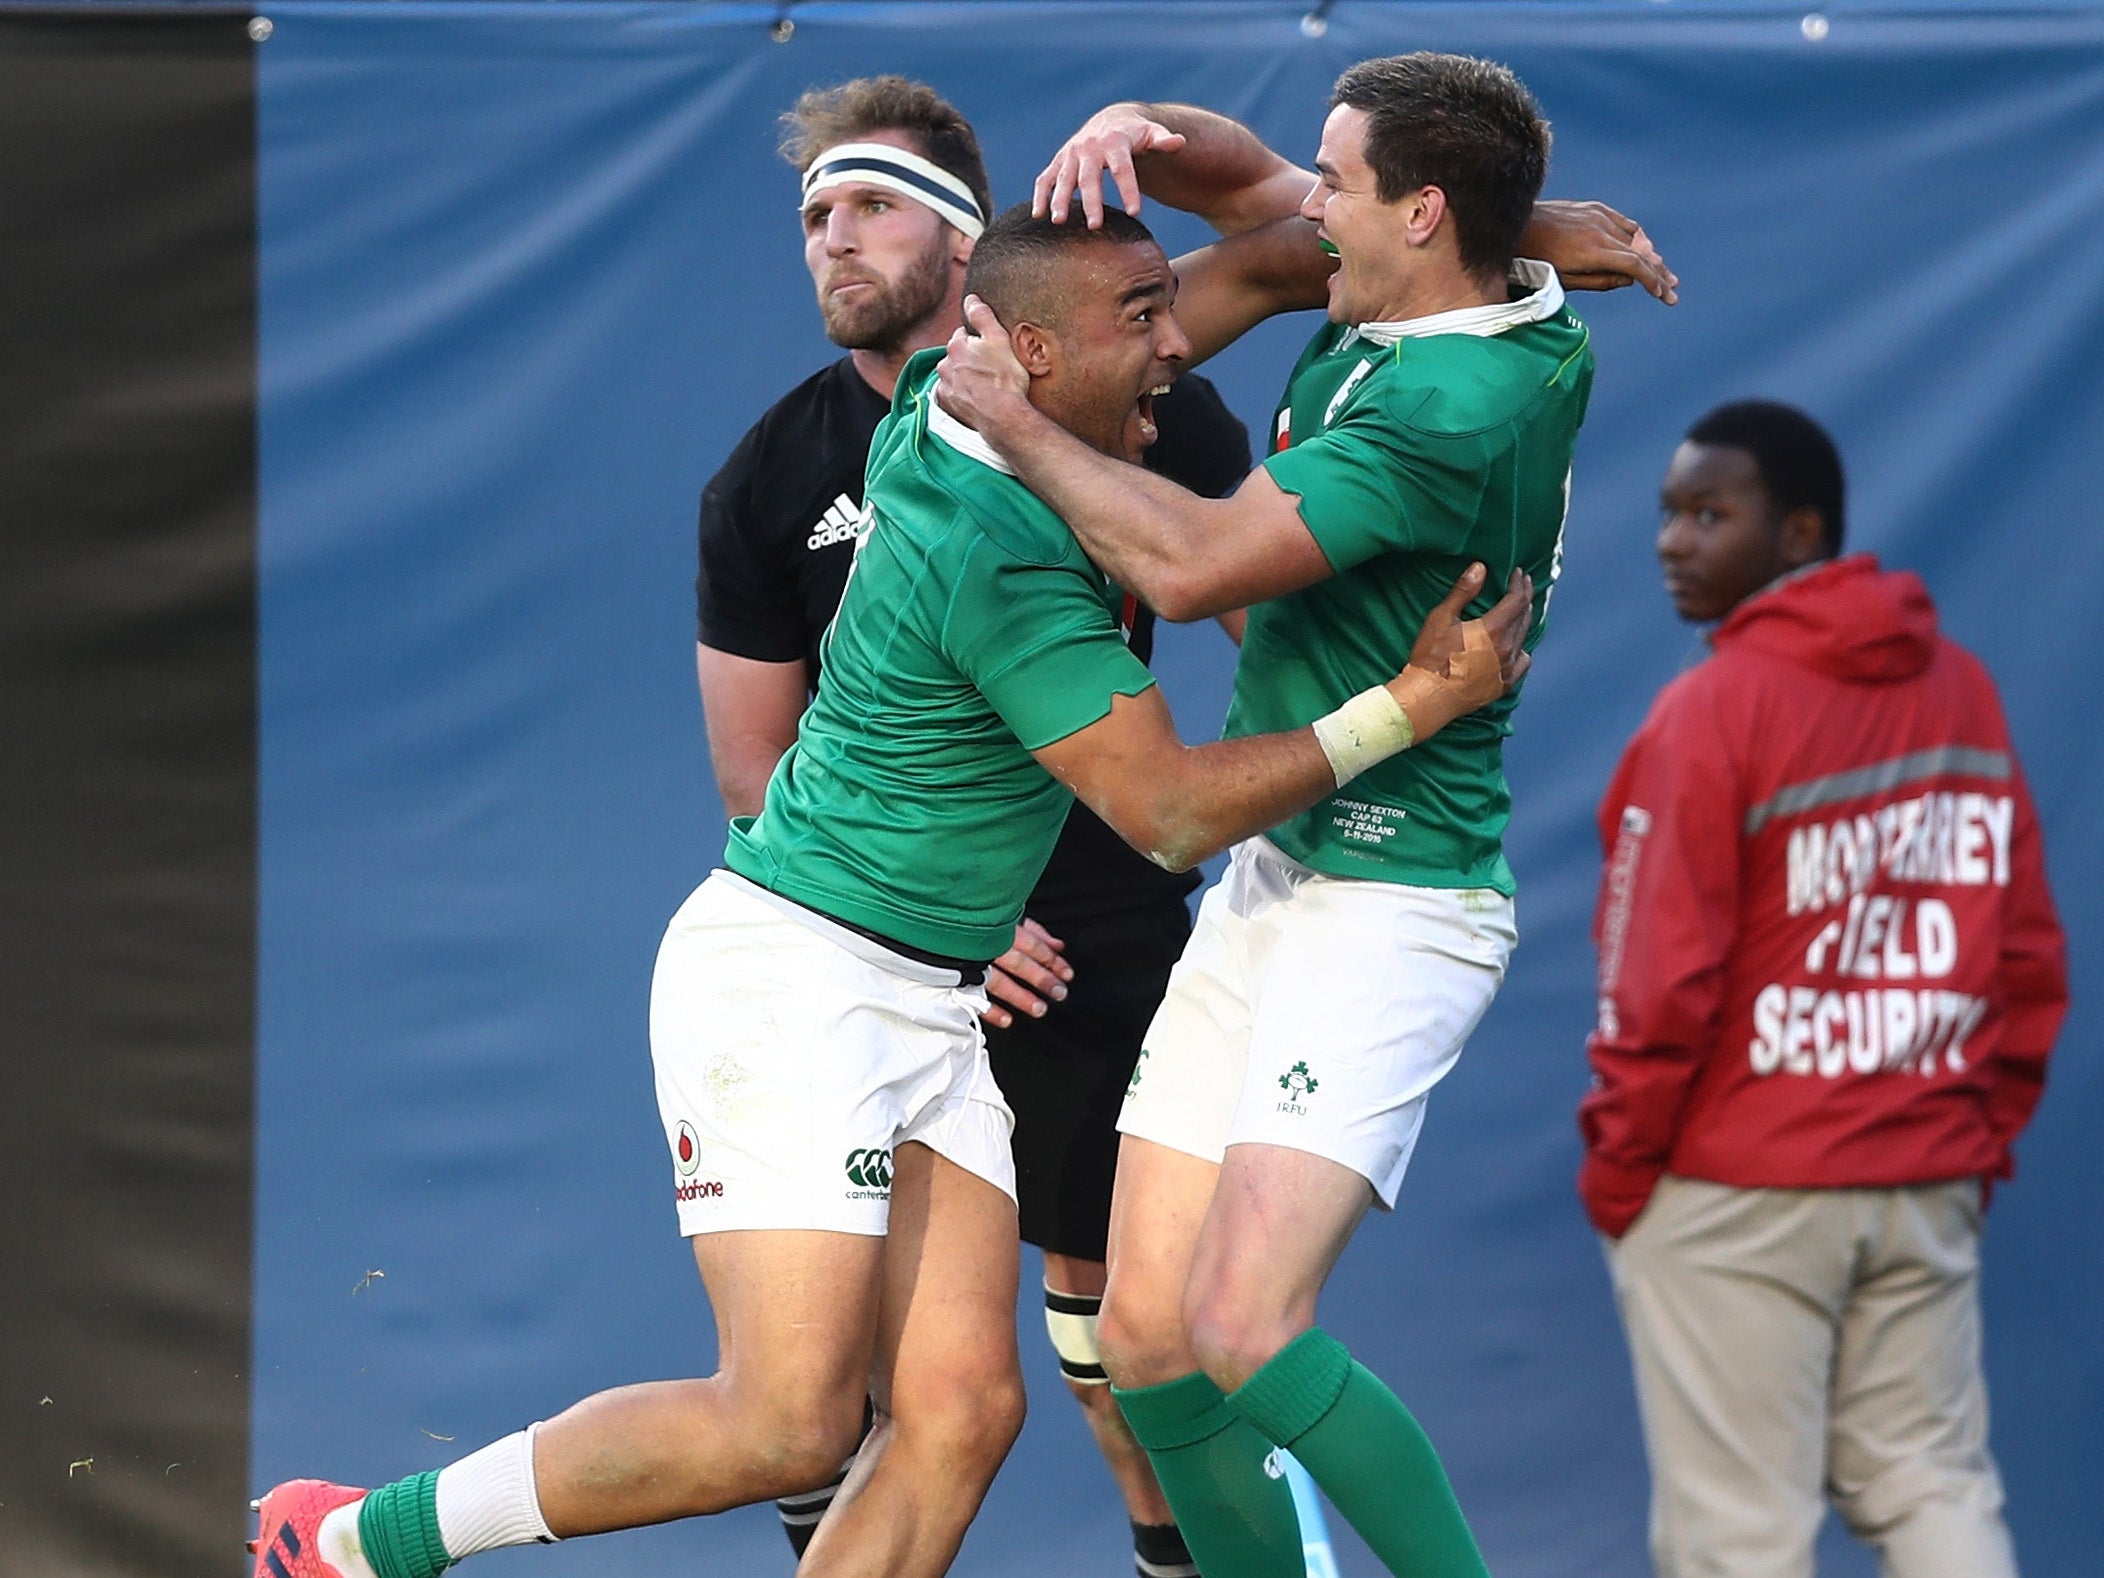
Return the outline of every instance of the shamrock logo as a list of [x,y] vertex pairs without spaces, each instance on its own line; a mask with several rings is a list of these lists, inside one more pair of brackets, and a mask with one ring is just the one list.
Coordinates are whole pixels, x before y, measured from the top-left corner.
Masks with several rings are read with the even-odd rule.
[[1308,1065],[1304,1060],[1295,1063],[1288,1072],[1279,1076],[1278,1083],[1282,1089],[1297,1097],[1313,1094],[1319,1086],[1319,1081],[1310,1075]]

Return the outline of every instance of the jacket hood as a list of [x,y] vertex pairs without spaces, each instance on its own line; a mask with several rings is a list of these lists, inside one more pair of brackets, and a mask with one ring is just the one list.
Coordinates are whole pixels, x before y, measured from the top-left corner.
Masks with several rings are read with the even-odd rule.
[[1854,683],[1887,683],[1911,678],[1927,668],[1939,640],[1935,608],[1922,581],[1912,572],[1885,572],[1870,554],[1857,554],[1811,566],[1775,583],[1742,602],[1716,629],[1711,640],[1718,651],[1736,647],[1773,654]]

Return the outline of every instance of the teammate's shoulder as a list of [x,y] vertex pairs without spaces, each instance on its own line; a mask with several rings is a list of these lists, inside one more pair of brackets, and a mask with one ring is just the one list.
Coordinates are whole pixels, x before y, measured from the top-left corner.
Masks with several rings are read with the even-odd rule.
[[1380,397],[1399,421],[1429,436],[1469,436],[1508,424],[1535,406],[1571,400],[1582,401],[1590,382],[1591,360],[1585,326],[1564,310],[1545,320],[1517,325],[1495,334],[1445,334],[1399,341],[1392,351],[1392,367],[1379,386]]
[[1003,555],[1030,566],[1051,566],[1080,553],[1068,528],[1008,470],[988,443],[941,407],[936,397],[934,369],[942,354],[940,348],[915,354],[902,373],[891,410],[872,450],[868,485],[879,514],[897,517],[895,529],[951,535],[958,530],[988,539]]
[[1298,356],[1289,376],[1289,384],[1356,335],[1352,326],[1324,319],[1314,330]]
[[1589,327],[1567,304],[1550,316],[1512,331],[1509,339],[1510,349],[1529,360],[1543,377],[1543,388],[1571,393],[1588,386],[1594,364]]
[[956,501],[962,518],[974,534],[983,537],[1006,558],[1028,567],[1045,568],[1086,562],[1068,526],[999,462],[989,447],[982,452],[972,445],[953,447],[948,438],[934,433],[924,433],[921,441],[939,456],[932,470],[940,486]]
[[939,366],[946,354],[945,347],[937,346],[915,351],[902,367],[894,389],[891,405],[893,414],[900,414],[926,397],[932,397],[932,388]]

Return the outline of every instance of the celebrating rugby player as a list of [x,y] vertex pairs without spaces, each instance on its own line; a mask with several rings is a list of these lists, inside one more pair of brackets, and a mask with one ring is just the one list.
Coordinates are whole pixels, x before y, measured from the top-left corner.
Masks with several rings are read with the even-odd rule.
[[[966,264],[993,211],[985,167],[971,124],[928,85],[881,75],[805,92],[784,117],[783,153],[799,174],[798,217],[827,335],[847,353],[785,394],[754,424],[704,490],[700,520],[697,663],[717,786],[732,818],[758,813],[770,774],[791,745],[824,665],[824,632],[838,607],[853,557],[870,446],[908,357],[945,341],[958,324]],[[1149,863],[1084,807],[1071,808],[1009,949],[987,970],[987,1045],[993,1073],[1012,1112],[1020,1236],[1043,1251],[1046,1323],[1068,1388],[1081,1405],[1126,1505],[1140,1578],[1190,1578],[1194,1570],[1147,1463],[1111,1398],[1093,1343],[1118,1142],[1115,1121],[1146,1028],[1191,928],[1187,900],[1199,877]],[[1155,405],[1161,436],[1143,462],[1197,492],[1216,497],[1238,485],[1251,464],[1247,431],[1204,378],[1186,377]],[[781,1499],[778,1512],[800,1555],[845,1477],[845,1467],[827,1484]],[[1145,663],[1154,639],[1154,614],[1129,596],[1120,605],[1128,647]],[[696,1228],[708,1219],[703,1202],[681,1200],[681,1217]]]
[[[1442,617],[1465,566],[1532,579],[1541,614],[1560,565],[1573,450],[1592,379],[1589,339],[1549,265],[1518,255],[1547,168],[1549,131],[1528,91],[1506,68],[1458,56],[1421,54],[1362,62],[1336,82],[1313,173],[1293,166],[1234,121],[1183,106],[1114,105],[1088,122],[1039,179],[1039,207],[1111,226],[1101,181],[1201,214],[1226,238],[1178,263],[1177,309],[1198,363],[1274,312],[1327,306],[1273,419],[1270,456],[1228,500],[1201,499],[1063,431],[1040,409],[999,303],[971,301],[940,376],[943,398],[1072,530],[1091,560],[1169,619],[1249,608],[1226,736],[1229,744],[1313,725],[1334,771],[1317,803],[1236,847],[1226,878],[1207,895],[1125,1100],[1100,1347],[1118,1398],[1206,1578],[1286,1578],[1302,1569],[1290,1498],[1268,1455],[1287,1446],[1395,1574],[1481,1575],[1484,1564],[1436,1453],[1402,1401],[1314,1323],[1317,1294],[1369,1205],[1392,1209],[1432,1091],[1488,1008],[1516,942],[1501,748],[1517,698],[1509,695],[1425,742],[1384,683],[1398,658]],[[1628,225],[1615,270],[1671,300],[1675,283],[1639,230]],[[1069,773],[1082,797],[1119,826],[1119,786]]]

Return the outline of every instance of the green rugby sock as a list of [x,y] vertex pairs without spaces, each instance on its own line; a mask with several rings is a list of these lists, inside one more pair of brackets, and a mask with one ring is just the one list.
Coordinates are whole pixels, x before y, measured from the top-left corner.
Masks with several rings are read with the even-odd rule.
[[1230,1408],[1271,1441],[1290,1450],[1393,1575],[1415,1578],[1488,1578],[1486,1567],[1432,1443],[1401,1401],[1334,1339],[1313,1328],[1286,1345],[1226,1400]]
[[442,1543],[436,1507],[438,1473],[432,1470],[378,1488],[367,1495],[359,1511],[358,1534],[366,1559],[380,1578],[436,1578],[454,1563]]
[[1147,1451],[1190,1553],[1205,1578],[1305,1578],[1300,1532],[1286,1481],[1265,1472],[1272,1445],[1233,1412],[1213,1381],[1199,1371],[1166,1383],[1131,1390],[1113,1389],[1137,1442]]

